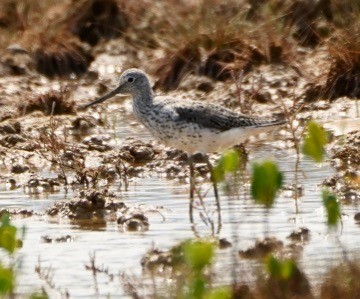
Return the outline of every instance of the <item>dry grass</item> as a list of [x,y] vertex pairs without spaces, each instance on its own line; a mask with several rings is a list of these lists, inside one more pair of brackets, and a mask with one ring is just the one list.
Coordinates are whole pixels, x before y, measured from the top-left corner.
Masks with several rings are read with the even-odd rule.
[[339,97],[346,96],[350,98],[359,98],[360,96],[360,41],[360,19],[349,28],[345,29],[338,29],[326,43],[326,49],[328,53],[329,65],[328,70],[314,80],[309,86],[306,92],[306,100],[311,101],[315,100],[318,98],[326,98],[333,100]]
[[232,71],[248,71],[260,63],[289,63],[294,60],[294,49],[297,45],[294,38],[301,44],[315,46],[331,33],[335,26],[344,27],[348,18],[354,20],[359,5],[348,0],[343,3],[339,1],[284,1],[274,0],[264,1],[242,0],[232,0],[156,1],[142,0],[135,3],[113,0],[83,0],[75,2],[70,0],[60,3],[50,0],[35,3],[23,0],[5,0],[1,3],[0,24],[7,27],[7,34],[16,32],[12,38],[2,36],[3,44],[18,41],[33,54],[36,68],[39,72],[51,77],[56,76],[65,77],[72,74],[79,75],[85,72],[92,59],[89,51],[80,44],[79,40],[95,45],[103,39],[108,39],[120,36],[125,33],[125,38],[138,49],[160,49],[163,54],[153,53],[157,60],[151,63],[153,72],[158,78],[156,86],[167,90],[176,88],[186,74],[193,73],[207,76],[216,80],[230,80]]
[[128,17],[120,8],[116,0],[82,0],[72,4],[72,8],[67,18],[67,22],[71,32],[80,38],[80,40],[88,43],[91,45],[96,45],[102,38],[106,39],[110,39],[118,37],[126,30],[129,25]]
[[66,87],[59,90],[51,90],[46,93],[42,94],[38,94],[26,95],[19,102],[17,107],[19,115],[23,115],[31,113],[35,111],[40,111],[47,115],[72,114],[74,114],[76,110],[74,101],[70,99],[71,95],[71,89]]
[[95,46],[101,39],[107,39],[118,37],[128,26],[127,16],[120,10],[116,0],[87,0],[75,1],[67,0],[60,3],[50,0],[42,1],[6,0],[0,4],[0,33],[2,45],[3,52],[12,43],[19,44],[23,49],[27,50],[33,59],[36,71],[50,77],[65,77],[78,76],[84,73],[93,59],[90,48],[83,45],[81,40]]
[[321,287],[320,299],[335,299],[339,298],[346,299],[360,298],[360,286],[359,282],[360,270],[360,264],[359,260],[351,260],[343,263],[330,269],[328,273],[326,274],[325,279]]
[[331,7],[333,18],[332,17],[334,28],[345,29],[350,27],[353,26],[356,21],[359,17],[360,9],[360,3],[359,1],[349,0],[332,0],[331,3]]
[[289,279],[285,279],[271,276],[267,278],[260,276],[258,278],[257,285],[253,291],[256,295],[255,294],[255,298],[260,299],[288,299],[292,298],[305,299],[314,299],[311,288],[310,284],[306,275],[296,265],[294,272]]
[[[78,40],[65,31],[61,32],[53,40],[47,37],[41,45],[34,48],[32,55],[36,70],[40,73],[45,75],[51,78],[56,76],[60,77],[79,76],[86,72],[94,57],[78,42]],[[41,40],[40,36],[37,40]]]
[[357,22],[352,28],[338,32],[336,36],[332,40],[328,42],[328,49],[331,59],[331,64],[324,87],[324,93],[331,98],[336,98],[342,96],[346,96],[360,98],[360,79],[359,75],[360,63],[360,32],[359,28],[360,22]]
[[[186,5],[172,1],[164,2],[149,8],[150,10],[145,13],[146,25],[142,29],[141,36],[147,33],[147,37],[141,39],[141,46],[161,49],[162,53],[160,58],[153,64],[152,70],[158,78],[155,86],[168,90],[177,87],[186,74],[191,73],[208,76],[213,79],[222,81],[231,79],[232,72],[242,70],[247,73],[252,67],[264,63],[289,63],[292,50],[290,39],[289,29],[280,17],[268,15],[270,10],[262,9],[256,22],[249,19],[249,7],[245,1],[203,0],[205,1],[194,1]],[[135,23],[135,36],[139,32]],[[131,40],[136,44],[138,40]]]
[[[283,1],[277,0],[260,1],[248,0],[230,0],[157,1],[143,0],[134,2],[115,0],[83,0],[77,1],[67,0],[60,3],[53,0],[37,1],[15,0],[4,0],[0,4],[0,40],[4,48],[15,41],[31,52],[37,71],[51,77],[65,77],[84,74],[92,60],[91,50],[83,46],[80,41],[85,42],[92,46],[98,44],[101,40],[114,38],[123,35],[129,48],[134,47],[139,50],[150,50],[151,70],[158,78],[156,86],[167,90],[176,88],[187,73],[205,75],[213,79],[222,81],[230,79],[232,71],[245,73],[260,63],[293,63],[295,48],[299,44],[315,46],[322,43],[337,28],[346,28],[353,24],[359,14],[360,5],[357,1],[323,0],[318,1],[292,0]],[[332,72],[340,68],[335,63]],[[333,83],[331,77],[327,85]]]
[[[357,280],[360,274],[360,265],[359,260],[347,260],[340,264],[331,268],[325,276],[318,289],[313,289],[310,284],[307,276],[296,265],[292,275],[288,279],[272,276],[268,274],[260,273],[256,275],[257,282],[250,286],[246,284],[239,283],[232,288],[232,298],[251,299],[336,299],[349,299],[360,298],[360,285]],[[124,274],[121,275],[125,291],[133,298],[142,298],[142,294],[146,293],[149,298],[162,298],[163,293],[167,294],[168,298],[175,298],[183,284],[188,274],[182,266],[178,269],[175,267],[172,272],[167,268],[162,268],[161,263],[169,261],[169,256],[158,250],[153,250],[155,256],[159,255],[157,261],[153,257],[154,265],[160,269],[155,268],[147,269],[143,275],[150,274],[154,276],[151,280],[154,285],[145,284],[143,277],[130,277]],[[171,268],[170,263],[165,266]],[[180,273],[175,271],[180,269]],[[153,293],[155,289],[158,293]],[[148,254],[152,254],[150,250]]]

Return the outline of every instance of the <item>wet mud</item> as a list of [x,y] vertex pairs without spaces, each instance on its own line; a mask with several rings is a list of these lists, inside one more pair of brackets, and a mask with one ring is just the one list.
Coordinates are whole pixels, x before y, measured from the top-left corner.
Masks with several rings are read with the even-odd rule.
[[[172,195],[179,193],[187,204],[189,172],[187,157],[183,152],[166,147],[144,134],[144,128],[133,118],[130,98],[120,97],[106,104],[85,110],[83,106],[118,84],[118,77],[124,69],[136,66],[149,72],[156,94],[166,94],[183,100],[194,99],[208,103],[215,103],[240,112],[253,115],[285,117],[290,123],[271,134],[271,143],[279,157],[294,156],[294,135],[291,131],[290,120],[303,127],[308,120],[313,119],[329,127],[331,143],[326,148],[327,155],[326,162],[331,164],[333,172],[314,188],[326,187],[335,193],[342,204],[353,209],[347,214],[352,222],[360,223],[359,213],[354,211],[360,196],[360,146],[358,84],[356,74],[358,59],[352,64],[342,64],[341,56],[332,55],[328,58],[320,38],[325,33],[321,21],[332,19],[330,8],[323,1],[305,8],[292,7],[285,21],[296,28],[295,39],[299,41],[292,57],[287,51],[292,48],[280,42],[269,43],[266,48],[247,39],[237,39],[232,42],[216,43],[207,36],[182,44],[181,49],[156,49],[154,40],[144,37],[142,46],[134,46],[134,36],[141,36],[157,19],[146,19],[148,23],[137,27],[132,25],[134,12],[147,12],[146,4],[133,9],[110,1],[80,1],[64,15],[66,26],[60,25],[59,36],[46,38],[43,42],[25,29],[18,44],[8,44],[0,59],[0,179],[4,187],[1,193],[10,192],[27,196],[27,205],[20,208],[2,207],[0,214],[9,213],[13,219],[50,223],[68,223],[83,231],[106,231],[112,229],[122,237],[152,234],[168,223],[161,206],[152,207],[142,189],[147,189],[146,180],[160,179],[162,186],[149,191],[154,197],[169,196],[165,181],[175,186]],[[271,235],[265,238],[254,240],[240,251],[229,235],[215,239],[220,253],[237,249],[237,258],[261,260],[269,254],[280,257],[301,259],[304,249],[318,233],[303,220],[309,211],[294,215],[297,228],[283,236]],[[152,248],[140,260],[141,269],[160,273],[183,263],[183,256],[179,255],[179,247]],[[313,299],[309,281],[298,267],[287,294],[281,293],[285,288],[281,281],[269,278],[265,280],[263,294],[269,289],[275,290],[271,298],[282,298],[289,295]],[[206,197],[211,197],[210,174],[203,158],[196,157],[197,182],[202,186],[197,207],[207,230],[213,213]],[[309,198],[309,186],[302,183],[301,170],[288,170],[289,165],[280,165],[291,174],[299,172],[299,181],[288,180],[281,191],[282,200],[291,202],[284,210],[295,202],[301,204]],[[251,138],[242,146],[251,162],[257,148],[268,144],[269,136],[260,135]],[[56,235],[43,233],[39,242],[51,244],[76,243],[78,238],[71,234]],[[0,27],[14,25],[9,17],[13,11],[4,2],[0,7]],[[64,196],[35,210],[30,203],[53,196]],[[236,292],[240,298],[253,298],[247,284],[237,286]],[[62,4],[52,9],[39,24],[63,9]],[[259,15],[253,0],[246,17]],[[137,187],[140,191],[134,200],[129,200],[129,189]],[[300,18],[304,9],[313,12],[304,20]],[[248,187],[248,173],[244,172],[243,186]],[[211,161],[215,162],[220,154],[211,154]],[[230,15],[237,12],[224,8],[224,12]],[[245,205],[249,191],[243,193]],[[35,38],[33,47],[26,41]],[[266,147],[260,155],[265,156],[268,151]],[[328,12],[320,17],[318,11]],[[139,259],[132,263],[139,267]],[[349,225],[344,216],[344,226]],[[244,170],[251,166],[245,163]],[[294,134],[299,138],[300,130]],[[191,232],[190,223],[186,229]]]

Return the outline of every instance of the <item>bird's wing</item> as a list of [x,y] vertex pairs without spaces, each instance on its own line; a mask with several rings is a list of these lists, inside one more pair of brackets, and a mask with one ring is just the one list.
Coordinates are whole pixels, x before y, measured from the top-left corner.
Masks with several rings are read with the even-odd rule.
[[184,105],[180,105],[174,108],[178,115],[178,121],[184,121],[198,124],[204,127],[221,131],[226,131],[233,128],[242,127],[261,127],[282,124],[284,121],[275,119],[265,118],[251,117],[243,115],[217,105],[202,105],[201,103],[197,103],[190,106]]

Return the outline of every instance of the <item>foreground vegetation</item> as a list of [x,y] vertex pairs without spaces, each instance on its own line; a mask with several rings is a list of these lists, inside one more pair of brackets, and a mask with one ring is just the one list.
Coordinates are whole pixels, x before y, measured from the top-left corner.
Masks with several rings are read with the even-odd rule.
[[[222,153],[214,170],[214,177],[224,190],[223,202],[232,199],[240,200],[239,186],[251,185],[247,191],[256,203],[264,207],[264,239],[257,242],[252,250],[234,253],[234,258],[253,257],[261,267],[252,283],[242,281],[242,273],[233,268],[232,283],[218,285],[215,264],[219,248],[233,245],[220,237],[221,221],[207,207],[207,193],[200,187],[196,194],[198,219],[210,229],[205,239],[198,231],[196,221],[190,224],[196,238],[184,241],[165,251],[150,250],[141,262],[144,270],[143,277],[130,277],[128,273],[114,274],[96,264],[95,253],[86,269],[95,277],[102,274],[120,279],[119,285],[133,298],[329,298],[359,298],[360,290],[357,281],[360,269],[359,257],[352,258],[341,242],[341,204],[359,204],[360,175],[359,128],[342,136],[329,133],[317,122],[311,121],[319,112],[334,109],[359,117],[360,80],[358,74],[360,63],[360,3],[352,0],[312,1],[249,0],[141,1],[104,0],[54,1],[1,0],[0,5],[0,73],[1,77],[0,104],[0,156],[7,173],[0,179],[9,181],[12,188],[18,188],[16,182],[21,175],[39,171],[43,165],[50,165],[58,175],[55,179],[32,177],[23,186],[29,190],[55,192],[61,188],[78,190],[79,196],[54,205],[45,212],[46,216],[59,215],[76,223],[83,222],[101,225],[112,219],[127,232],[149,230],[149,222],[144,213],[134,212],[106,188],[115,183],[126,192],[131,178],[155,169],[171,179],[188,177],[182,172],[186,163],[182,154],[134,140],[114,149],[107,139],[96,136],[85,141],[83,136],[106,125],[103,114],[97,117],[78,108],[94,93],[103,93],[108,83],[101,72],[90,65],[102,54],[115,56],[120,68],[141,67],[153,77],[156,92],[169,92],[179,96],[199,97],[246,113],[258,115],[279,114],[287,120],[287,132],[282,135],[286,148],[296,154],[296,170],[292,188],[296,215],[301,191],[300,164],[302,154],[322,164],[326,158],[331,160],[337,173],[322,184],[322,199],[328,227],[343,254],[341,263],[330,268],[315,289],[296,257],[284,258],[279,249],[281,241],[271,236],[267,218],[279,192],[284,189],[284,174],[273,160],[259,161],[251,164],[251,174],[246,174],[247,160],[246,148],[239,148]],[[0,221],[0,246],[2,253],[0,268],[0,295],[12,298],[18,296],[18,275],[22,270],[16,252],[21,243],[18,239],[18,229],[11,224],[9,216],[4,215]],[[70,295],[55,288],[48,272],[39,265],[36,272],[47,288],[65,297]],[[48,298],[45,289],[32,295],[24,295],[33,298]],[[93,156],[100,161],[97,166],[87,163]],[[295,238],[306,238],[306,230],[296,233]],[[29,156],[40,164],[35,166],[28,161]],[[202,178],[206,182],[210,175],[203,171]],[[83,87],[86,96],[76,94]],[[100,295],[96,284],[95,297]]]

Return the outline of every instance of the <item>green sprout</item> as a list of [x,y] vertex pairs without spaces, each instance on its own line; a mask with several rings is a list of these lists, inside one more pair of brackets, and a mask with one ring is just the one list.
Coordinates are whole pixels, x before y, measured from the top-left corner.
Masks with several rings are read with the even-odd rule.
[[302,152],[307,156],[313,159],[317,162],[323,162],[325,152],[324,147],[328,142],[328,135],[324,128],[315,122],[311,121],[307,125],[307,134],[304,141],[302,148]]
[[336,226],[341,218],[341,214],[340,205],[335,195],[331,193],[327,190],[324,190],[322,194],[323,202],[327,212],[327,222],[330,227],[332,227]]
[[214,175],[215,181],[220,182],[224,181],[227,173],[232,173],[236,172],[239,168],[241,158],[239,152],[235,150],[231,149],[230,150],[226,150],[222,155],[219,160],[218,163],[214,169]]
[[288,260],[282,261],[278,259],[277,259],[271,255],[269,255],[266,260],[265,263],[266,268],[271,277],[278,279],[285,280],[292,278],[296,270],[296,265],[294,261],[292,260]]
[[273,205],[274,201],[277,191],[281,188],[283,181],[283,176],[278,167],[274,162],[270,161],[266,161],[260,164],[255,162],[253,165],[251,180],[251,193],[256,202],[260,203],[264,205],[269,208]]

